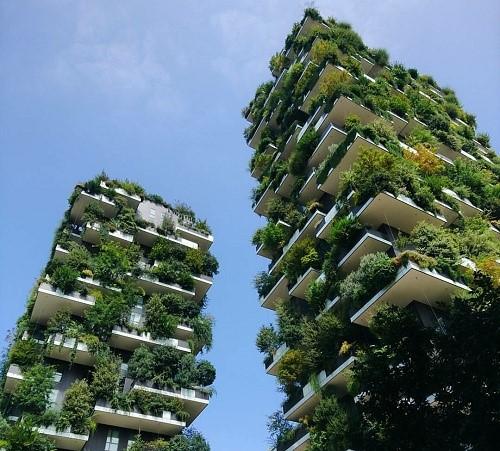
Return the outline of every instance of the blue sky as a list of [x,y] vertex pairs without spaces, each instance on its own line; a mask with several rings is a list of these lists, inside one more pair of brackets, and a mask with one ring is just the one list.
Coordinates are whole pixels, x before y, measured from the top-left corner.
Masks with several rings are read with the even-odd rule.
[[[268,261],[256,256],[249,237],[263,221],[251,212],[250,191],[254,184],[246,168],[251,153],[241,135],[246,124],[240,114],[259,83],[268,79],[268,58],[280,48],[293,22],[299,20],[309,2],[286,0],[191,1],[115,0],[98,1],[40,0],[0,1],[0,271],[0,334],[4,337],[22,311],[28,293],[46,261],[53,236],[75,182],[88,179],[104,169],[111,177],[132,179],[170,201],[184,200],[213,226],[216,244],[212,247],[222,266],[210,295],[209,312],[216,317],[215,345],[209,356],[218,369],[217,395],[195,425],[210,441],[213,451],[253,451],[267,448],[265,424],[267,416],[279,407],[281,396],[272,377],[266,375],[253,341],[260,325],[274,318],[260,307],[252,282],[254,274],[263,269]],[[500,146],[498,121],[500,57],[500,3],[493,1],[366,0],[314,2],[323,15],[350,22],[370,46],[388,48],[392,59],[433,75],[440,85],[453,87],[467,110],[476,114],[480,131],[488,131],[497,150]]]

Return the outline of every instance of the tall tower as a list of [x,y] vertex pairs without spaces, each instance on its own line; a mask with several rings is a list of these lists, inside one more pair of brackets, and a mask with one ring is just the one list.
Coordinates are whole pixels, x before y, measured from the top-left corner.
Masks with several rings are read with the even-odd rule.
[[3,413],[8,422],[2,430],[6,448],[14,450],[101,450],[112,451],[152,449],[170,451],[189,448],[195,442],[201,451],[210,449],[198,433],[181,434],[208,405],[216,370],[208,361],[197,359],[197,354],[209,348],[212,342],[212,319],[203,313],[213,275],[218,272],[218,262],[209,250],[214,240],[209,227],[186,205],[171,206],[158,195],[149,195],[139,185],[127,181],[113,180],[103,175],[76,187],[69,201],[69,207],[55,237],[50,258],[29,298],[26,311],[17,324],[4,369]]
[[[276,451],[371,449],[394,449],[394,443],[404,443],[386,423],[410,437],[404,426],[415,432],[425,425],[427,434],[420,432],[411,446],[397,449],[428,449],[425,440],[435,438],[427,424],[419,424],[415,416],[436,418],[447,399],[446,380],[435,380],[421,371],[424,401],[410,388],[398,385],[416,364],[415,351],[390,341],[390,323],[403,344],[408,342],[403,325],[422,340],[421,356],[437,355],[456,323],[447,327],[451,314],[449,306],[476,294],[479,272],[487,277],[485,284],[498,283],[499,219],[498,159],[489,146],[488,135],[476,134],[474,116],[465,112],[451,89],[441,89],[432,78],[398,64],[390,65],[386,51],[369,49],[348,24],[323,19],[315,9],[307,9],[301,22],[295,24],[281,51],[272,57],[269,65],[274,79],[261,85],[243,115],[250,123],[244,134],[249,146],[254,150],[250,165],[251,175],[259,182],[253,193],[253,210],[268,221],[252,238],[258,254],[270,260],[268,269],[255,277],[261,306],[276,312],[277,323],[262,327],[257,339],[258,348],[265,355],[265,372],[276,377],[285,396],[281,412],[272,416],[270,425]],[[474,443],[461,435],[462,444]],[[429,356],[429,372],[434,363]],[[477,238],[479,246],[470,245]]]

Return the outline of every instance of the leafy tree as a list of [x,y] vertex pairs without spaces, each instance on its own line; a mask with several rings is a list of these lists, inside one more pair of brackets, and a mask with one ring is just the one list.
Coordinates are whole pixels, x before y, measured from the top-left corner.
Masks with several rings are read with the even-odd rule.
[[53,386],[53,381],[54,371],[53,367],[41,364],[37,364],[23,371],[23,378],[18,385],[13,395],[13,402],[26,411],[34,414],[41,415],[46,409],[49,401],[49,397]]

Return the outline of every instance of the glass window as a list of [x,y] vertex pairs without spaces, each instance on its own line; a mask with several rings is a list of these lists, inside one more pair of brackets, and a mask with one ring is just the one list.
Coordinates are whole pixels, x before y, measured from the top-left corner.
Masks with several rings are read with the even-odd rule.
[[152,208],[150,210],[150,215],[149,213],[150,218],[155,218],[156,216],[156,210]]
[[62,377],[62,373],[58,372],[57,371],[54,375],[53,380],[57,383],[61,381]]
[[105,451],[118,451],[119,439],[119,431],[113,430],[109,430],[105,446]]

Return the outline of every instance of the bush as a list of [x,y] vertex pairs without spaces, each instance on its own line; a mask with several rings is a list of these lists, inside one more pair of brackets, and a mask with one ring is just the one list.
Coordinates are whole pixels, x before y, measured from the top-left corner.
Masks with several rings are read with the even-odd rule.
[[257,274],[254,279],[254,285],[257,290],[260,298],[261,297],[265,296],[269,293],[281,276],[279,275],[271,275],[264,271]]
[[36,429],[36,424],[29,418],[23,418],[7,428],[2,433],[0,441],[1,446],[7,451],[56,451],[56,447],[52,441],[41,434]]
[[37,415],[41,415],[46,410],[53,385],[54,370],[53,367],[41,364],[37,364],[23,371],[23,380],[20,381],[13,395],[13,402],[24,411]]
[[122,293],[94,292],[92,294],[95,299],[94,305],[87,309],[84,314],[88,330],[103,340],[108,340],[114,326],[122,324],[129,315],[131,307],[131,302],[135,299],[127,300]]
[[388,52],[384,49],[375,49],[371,50],[371,55],[373,58],[376,64],[380,66],[385,66],[387,65],[389,61],[389,57]]
[[86,434],[95,430],[95,423],[92,417],[94,411],[95,401],[91,389],[85,380],[76,380],[65,393],[65,397],[58,424],[59,428],[64,429],[70,426],[72,432],[76,434]]
[[189,290],[193,289],[194,283],[192,276],[187,265],[179,261],[172,260],[168,261],[162,261],[150,271],[154,276],[158,277],[159,281],[168,284],[174,283],[179,285],[183,288]]
[[107,352],[97,356],[95,366],[92,375],[92,382],[90,387],[96,399],[100,399],[111,400],[117,392],[119,388],[121,360],[110,352]]
[[279,368],[277,373],[277,377],[280,384],[284,386],[287,392],[291,391],[298,382],[307,380],[313,368],[313,363],[310,359],[310,355],[299,349],[289,349],[281,358]]
[[196,366],[196,381],[198,385],[206,387],[207,386],[212,385],[215,380],[216,375],[216,371],[212,364],[205,360],[201,360],[203,361],[198,362]]
[[320,66],[326,61],[336,64],[338,63],[338,49],[335,43],[330,40],[320,39],[316,39],[310,50],[310,57],[311,61]]
[[273,55],[270,60],[269,64],[269,68],[273,74],[277,74],[281,73],[283,69],[287,66],[288,62],[288,59],[283,54],[278,52]]
[[284,246],[286,239],[288,235],[284,230],[283,226],[277,224],[273,222],[269,222],[262,228],[257,230],[254,234],[252,240],[252,244],[257,245],[263,245],[266,249],[276,250]]
[[381,252],[369,254],[362,257],[359,268],[355,271],[351,272],[345,279],[340,282],[339,289],[342,299],[348,301],[353,308],[359,307],[361,303],[368,302],[369,298],[393,280],[397,272],[397,268],[391,258]]
[[280,264],[280,269],[284,272],[290,283],[297,280],[305,271],[311,267],[318,269],[320,265],[320,257],[318,252],[316,249],[316,243],[314,239],[308,237],[294,244],[288,251]]
[[160,338],[169,338],[173,337],[176,328],[179,323],[179,318],[169,313],[168,308],[164,303],[165,298],[160,295],[154,294],[148,301],[145,308],[145,329],[150,332],[153,339]]
[[96,278],[106,284],[115,284],[123,279],[127,273],[132,271],[135,267],[139,259],[139,247],[136,245],[132,245],[126,248],[112,241],[106,241],[101,246],[98,255],[94,258],[93,265],[93,271]]
[[276,351],[280,345],[280,342],[278,334],[274,328],[275,327],[271,324],[268,326],[262,326],[259,331],[256,341],[256,345],[259,352],[264,353],[268,355],[272,355]]
[[26,369],[31,366],[42,362],[43,356],[42,349],[41,345],[34,340],[30,339],[24,340],[21,339],[14,342],[9,352],[9,361],[11,364],[15,364],[19,365],[22,370]]
[[68,294],[74,291],[78,288],[78,278],[80,274],[78,271],[65,264],[57,266],[50,276],[50,282],[56,289],[60,289],[63,293]]
[[310,158],[319,141],[319,135],[313,128],[309,128],[304,134],[295,147],[289,159],[289,171],[292,175],[299,176],[303,174],[306,168],[308,159]]

